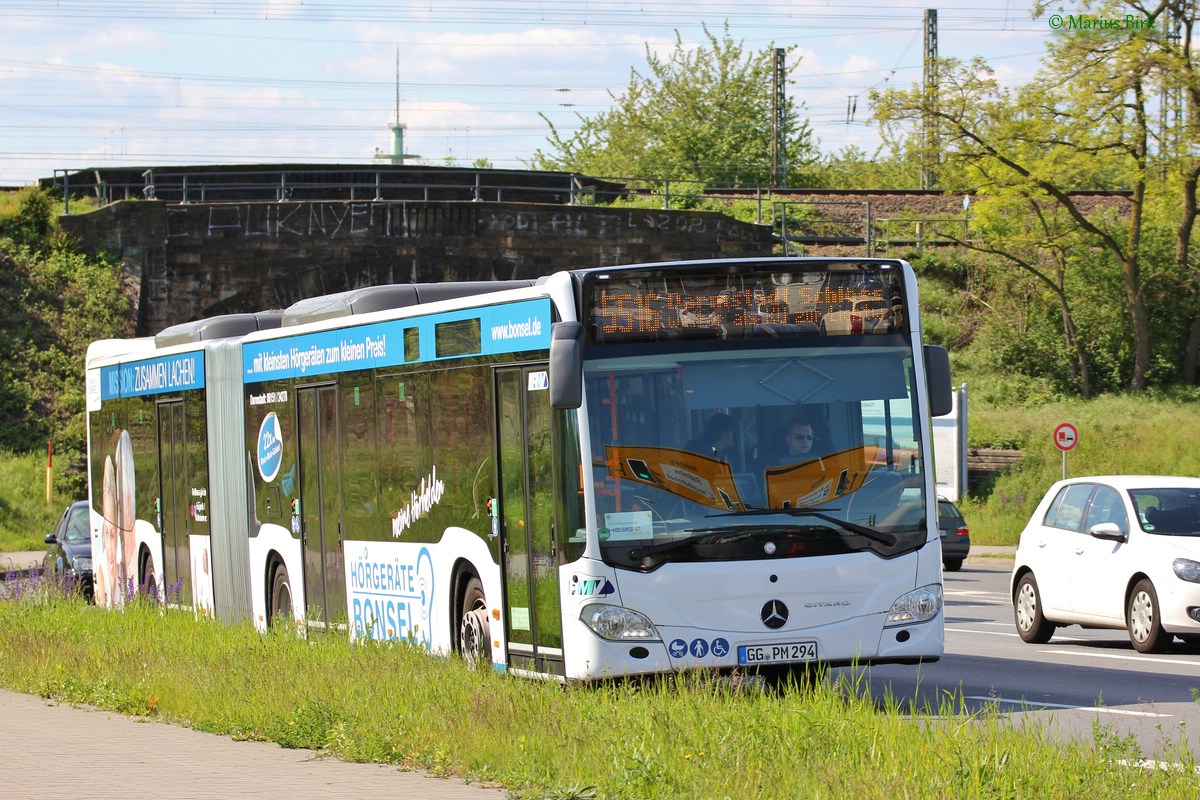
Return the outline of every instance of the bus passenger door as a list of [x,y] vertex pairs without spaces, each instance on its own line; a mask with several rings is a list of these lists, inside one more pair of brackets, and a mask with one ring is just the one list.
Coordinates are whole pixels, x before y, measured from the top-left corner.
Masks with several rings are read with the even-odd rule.
[[297,389],[298,411],[298,458],[300,467],[298,500],[304,558],[305,616],[310,629],[328,630],[331,626],[345,623],[346,611],[341,533],[338,427],[338,394],[335,384]]
[[551,423],[547,365],[497,370],[499,474],[506,625],[508,636],[508,663],[511,668],[563,675],[561,610],[558,586],[558,554],[555,547]]
[[189,541],[190,499],[187,466],[185,406],[181,400],[158,404],[160,477],[158,517],[163,540],[163,584],[161,588],[167,602],[190,607],[192,600]]

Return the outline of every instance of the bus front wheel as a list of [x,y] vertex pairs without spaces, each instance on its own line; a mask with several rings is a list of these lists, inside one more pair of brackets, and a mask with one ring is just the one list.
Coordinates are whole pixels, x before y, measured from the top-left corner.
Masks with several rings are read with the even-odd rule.
[[487,613],[487,606],[481,582],[477,576],[472,575],[467,582],[464,590],[461,607],[462,611],[459,634],[459,650],[464,659],[471,665],[476,665],[490,660],[490,628]]

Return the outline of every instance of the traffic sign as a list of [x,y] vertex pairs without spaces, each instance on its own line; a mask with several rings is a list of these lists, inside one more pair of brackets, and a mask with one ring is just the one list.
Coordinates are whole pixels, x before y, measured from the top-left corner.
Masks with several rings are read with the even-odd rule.
[[1076,427],[1070,423],[1064,423],[1059,424],[1054,430],[1053,438],[1055,446],[1064,452],[1071,450],[1076,446],[1079,440],[1079,433]]

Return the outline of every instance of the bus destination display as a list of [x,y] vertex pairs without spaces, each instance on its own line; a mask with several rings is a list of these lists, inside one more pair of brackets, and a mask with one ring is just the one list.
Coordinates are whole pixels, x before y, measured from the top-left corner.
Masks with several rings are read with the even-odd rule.
[[822,263],[823,269],[799,269],[788,272],[752,270],[731,274],[672,271],[642,272],[617,271],[596,277],[586,290],[590,311],[590,335],[592,343],[625,341],[657,341],[665,339],[726,339],[807,335],[851,335],[907,332],[904,293],[899,271],[890,264],[832,261]]

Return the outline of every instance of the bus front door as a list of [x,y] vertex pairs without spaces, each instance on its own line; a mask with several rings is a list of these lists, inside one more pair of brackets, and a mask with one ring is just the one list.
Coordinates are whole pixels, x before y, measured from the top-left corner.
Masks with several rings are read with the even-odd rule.
[[547,365],[497,370],[499,474],[506,625],[508,636],[508,663],[511,669],[563,675],[561,612],[557,570],[559,557],[555,547],[551,423]]
[[304,559],[305,615],[309,629],[324,630],[345,621],[344,563],[342,554],[339,475],[338,396],[336,385],[298,388],[298,427],[297,431],[300,472],[299,511]]
[[186,432],[185,403],[179,400],[158,404],[160,471],[160,487],[158,515],[163,542],[163,591],[166,602],[190,607],[192,594],[189,540],[190,505]]

